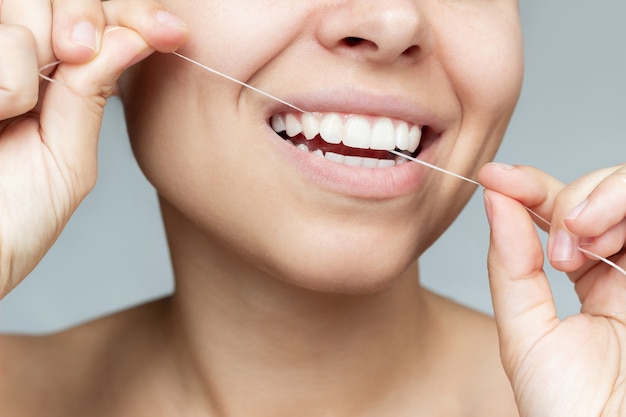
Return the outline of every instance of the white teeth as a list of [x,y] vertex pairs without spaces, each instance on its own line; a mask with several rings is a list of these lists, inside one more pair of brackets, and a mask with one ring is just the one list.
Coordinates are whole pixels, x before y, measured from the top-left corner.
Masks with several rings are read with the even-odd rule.
[[422,130],[417,126],[413,126],[410,131],[409,134],[409,144],[408,151],[412,153],[416,151],[419,146],[421,140]]
[[379,159],[363,157],[362,160],[362,167],[367,168],[377,168],[378,166]]
[[409,129],[407,124],[402,123],[395,129],[395,141],[396,145],[399,149],[404,150],[408,149],[409,145]]
[[286,132],[289,137],[294,137],[302,132],[302,125],[298,119],[295,114],[289,113],[285,117]]
[[381,159],[383,160],[378,160],[378,168],[390,168],[395,166],[396,164],[395,160],[391,160]]
[[309,114],[302,114],[302,126],[304,135],[307,140],[311,140],[320,133],[320,128],[319,123],[313,115]]
[[[394,160],[382,159],[344,155],[332,152],[328,152],[324,153],[321,149],[316,149],[312,154],[326,159],[335,163],[341,164],[353,167],[376,168],[387,168],[400,165],[406,162],[406,159],[399,157]],[[309,148],[306,144],[300,144],[295,147],[305,152],[311,152]]]
[[376,121],[372,130],[371,142],[370,146],[372,149],[383,150],[392,150],[398,145],[396,145],[394,129],[392,121],[388,118],[381,118]]
[[342,143],[346,146],[361,149],[392,150],[397,149],[415,152],[419,146],[422,133],[421,127],[414,125],[410,126],[406,121],[394,121],[386,117],[375,118],[373,124],[368,117],[358,115],[344,116],[337,113],[316,114],[304,113],[288,113],[272,115],[271,124],[274,131],[279,132],[285,131],[288,136],[292,137],[302,134],[308,141],[319,135],[326,142],[332,144]]
[[366,149],[370,148],[371,136],[372,136],[370,124],[366,118],[361,116],[351,116],[345,124],[342,142],[346,146],[354,148]]
[[338,114],[330,113],[324,117],[320,125],[320,135],[325,142],[332,144],[339,144],[341,141],[343,133],[343,123],[341,118]]
[[343,164],[344,160],[345,160],[345,156],[343,155],[331,152],[326,152],[324,155],[325,158],[331,161],[336,163]]
[[344,159],[343,163],[348,166],[359,167],[363,166],[362,165],[362,157],[354,156],[350,156],[346,155]]
[[281,132],[286,130],[285,121],[282,115],[278,114],[274,114],[271,119],[271,123],[272,129],[276,132]]

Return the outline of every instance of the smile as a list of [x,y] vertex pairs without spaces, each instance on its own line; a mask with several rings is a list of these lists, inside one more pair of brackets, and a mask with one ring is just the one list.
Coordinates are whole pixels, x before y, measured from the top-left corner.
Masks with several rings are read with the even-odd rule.
[[412,123],[387,117],[376,117],[352,114],[330,113],[306,113],[286,112],[273,115],[270,121],[272,129],[284,139],[300,149],[339,164],[357,167],[374,168],[388,168],[405,163],[406,159],[390,154],[389,151],[396,150],[415,157],[418,152],[422,136],[422,128]]

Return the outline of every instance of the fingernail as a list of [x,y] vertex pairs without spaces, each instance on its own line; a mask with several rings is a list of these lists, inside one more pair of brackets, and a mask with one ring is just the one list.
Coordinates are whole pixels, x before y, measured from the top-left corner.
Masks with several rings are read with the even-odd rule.
[[492,221],[492,204],[490,200],[486,194],[484,194],[484,203],[487,219],[490,225],[491,225]]
[[593,237],[585,237],[581,239],[580,246],[583,247],[587,247],[593,245],[593,244],[595,240]]
[[575,220],[582,212],[588,204],[589,200],[585,200],[574,208],[565,218],[565,219],[570,220]]
[[511,170],[515,168],[515,166],[513,165],[508,164],[499,162],[491,162],[491,164],[495,167],[505,170]]
[[161,10],[156,12],[155,19],[160,23],[168,26],[181,27],[185,27],[186,25],[181,19],[177,17],[166,11]]
[[575,248],[573,240],[569,233],[564,231],[560,231],[556,233],[550,256],[550,260],[559,262],[572,260]]
[[84,21],[85,22],[80,22],[75,25],[71,36],[71,40],[73,43],[87,47],[95,52],[97,49],[97,42],[98,44],[97,34],[95,28],[91,23]]

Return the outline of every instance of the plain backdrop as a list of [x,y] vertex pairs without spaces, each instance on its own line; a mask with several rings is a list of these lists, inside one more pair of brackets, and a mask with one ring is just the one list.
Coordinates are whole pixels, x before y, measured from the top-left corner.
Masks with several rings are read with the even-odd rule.
[[[593,170],[626,161],[626,137],[624,130],[626,119],[626,3],[622,0],[520,0],[526,48],[526,79],[520,102],[502,147],[496,159],[503,162],[533,165],[567,182]],[[173,290],[169,261],[155,194],[136,166],[129,147],[119,101],[113,99],[107,108],[100,146],[100,175],[97,187],[85,200],[56,244],[37,268],[20,286],[0,302],[0,331],[34,333],[55,331],[168,294]],[[482,194],[478,192],[463,213],[444,236],[421,259],[422,282],[439,293],[486,312],[491,312],[486,267],[488,231],[482,204]],[[566,276],[549,269],[550,278],[560,316],[578,312],[578,301]]]

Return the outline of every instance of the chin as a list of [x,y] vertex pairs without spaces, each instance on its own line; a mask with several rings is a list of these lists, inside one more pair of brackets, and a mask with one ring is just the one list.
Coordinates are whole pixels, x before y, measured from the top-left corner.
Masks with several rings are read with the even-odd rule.
[[[272,274],[282,282],[311,291],[323,293],[342,295],[359,295],[370,294],[383,291],[389,288],[414,265],[415,259],[409,258],[404,259],[376,256],[361,253],[356,256],[345,256],[341,255],[332,257],[322,256],[310,257],[302,262],[293,259],[282,271]],[[417,281],[417,271],[414,277]]]

